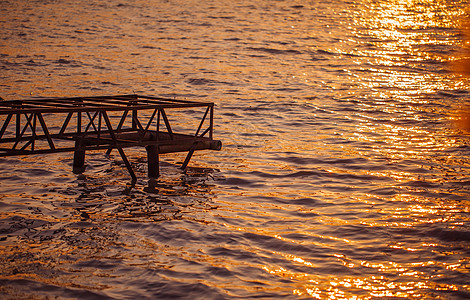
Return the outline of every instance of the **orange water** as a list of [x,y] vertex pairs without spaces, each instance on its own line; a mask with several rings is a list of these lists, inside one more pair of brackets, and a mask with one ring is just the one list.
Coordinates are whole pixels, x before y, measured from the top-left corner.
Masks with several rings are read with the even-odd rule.
[[461,28],[469,1],[216,1],[10,1],[0,2],[0,97],[11,100],[35,97],[101,95],[136,93],[216,102],[214,136],[225,144],[221,152],[196,152],[186,174],[177,168],[185,154],[163,155],[157,194],[146,192],[146,152],[138,148],[126,151],[139,178],[134,190],[125,189],[130,179],[117,154],[108,158],[101,152],[87,154],[85,177],[71,173],[72,153],[0,158],[0,295],[4,298],[50,297],[98,299],[177,298],[209,299],[252,298],[376,299],[382,297],[421,299],[465,299],[470,297],[469,275],[470,237],[469,201],[470,193],[470,151],[468,131],[453,125],[470,98],[468,75],[454,73],[449,64],[465,55],[466,40]]

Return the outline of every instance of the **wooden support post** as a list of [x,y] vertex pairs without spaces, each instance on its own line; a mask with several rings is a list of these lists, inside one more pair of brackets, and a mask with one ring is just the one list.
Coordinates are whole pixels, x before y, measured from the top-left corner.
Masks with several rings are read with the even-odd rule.
[[148,191],[150,191],[154,192],[156,187],[156,180],[159,176],[159,146],[156,144],[152,145],[147,145],[146,148],[147,152],[148,168],[148,175],[149,179],[148,184]]
[[76,174],[82,174],[85,170],[85,164],[84,166],[85,158],[85,148],[81,140],[77,140],[75,143],[74,157],[73,164],[73,173]]
[[148,167],[148,177],[151,179],[155,179],[159,177],[159,156],[158,145],[150,145],[146,146],[147,153]]

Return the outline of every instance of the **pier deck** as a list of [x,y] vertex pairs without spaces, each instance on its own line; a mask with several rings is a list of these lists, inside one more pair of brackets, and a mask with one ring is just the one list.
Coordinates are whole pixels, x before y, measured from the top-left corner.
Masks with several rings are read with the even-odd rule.
[[109,155],[113,149],[117,149],[132,179],[133,185],[137,179],[123,149],[130,147],[145,147],[147,151],[148,165],[148,175],[150,179],[159,177],[159,153],[188,152],[182,168],[186,168],[195,150],[221,150],[221,141],[213,139],[213,126],[214,106],[213,102],[199,102],[138,95],[118,95],[116,96],[58,98],[0,101],[0,157],[8,156],[42,154],[62,152],[74,152],[73,169],[74,173],[82,173],[85,168],[85,154],[87,150],[96,150],[105,149]]

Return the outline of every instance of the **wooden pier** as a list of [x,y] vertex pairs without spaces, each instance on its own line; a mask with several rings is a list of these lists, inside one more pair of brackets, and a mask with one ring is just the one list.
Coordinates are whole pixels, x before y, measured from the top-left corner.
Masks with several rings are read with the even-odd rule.
[[195,150],[221,150],[222,142],[213,138],[214,103],[179,100],[137,95],[118,95],[115,96],[58,98],[0,101],[0,157],[22,155],[31,155],[74,151],[73,172],[79,174],[85,171],[85,152],[91,150],[106,150],[109,155],[113,149],[117,149],[132,179],[132,184],[136,183],[137,178],[124,152],[124,148],[133,147],[145,147],[147,152],[148,166],[148,177],[153,180],[159,176],[159,154],[177,152],[188,152],[181,168],[186,168]]

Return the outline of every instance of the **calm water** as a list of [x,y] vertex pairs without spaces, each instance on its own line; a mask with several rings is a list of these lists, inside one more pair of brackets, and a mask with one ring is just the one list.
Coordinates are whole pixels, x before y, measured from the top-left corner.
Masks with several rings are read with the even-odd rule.
[[466,42],[460,28],[469,1],[326,0],[322,1],[164,1],[4,0],[0,2],[0,96],[6,100],[48,96],[81,96],[136,93],[216,102],[215,137],[225,143],[222,152],[197,152],[186,174],[177,169],[185,154],[162,156],[162,174],[155,193],[146,192],[146,154],[139,149],[126,150],[139,178],[136,188],[126,192],[129,177],[117,154],[108,158],[101,152],[87,154],[88,167],[84,177],[71,173],[72,154],[0,158],[0,298],[34,298],[139,299],[178,298],[203,299],[258,298],[374,299],[382,297],[422,299],[468,299],[470,295],[470,135],[452,125],[458,107],[469,103],[469,78],[450,72],[449,62],[459,56]]

